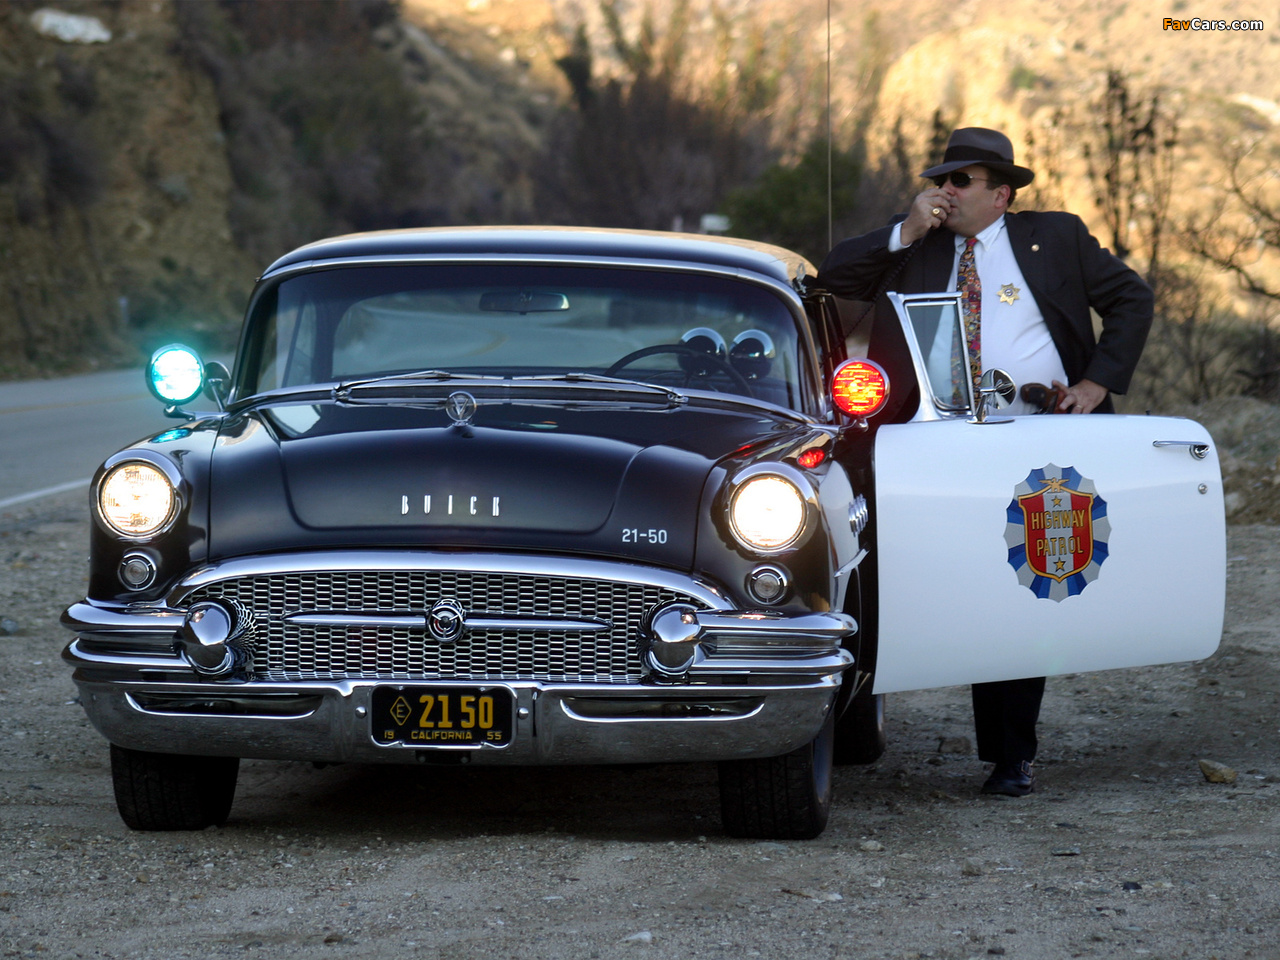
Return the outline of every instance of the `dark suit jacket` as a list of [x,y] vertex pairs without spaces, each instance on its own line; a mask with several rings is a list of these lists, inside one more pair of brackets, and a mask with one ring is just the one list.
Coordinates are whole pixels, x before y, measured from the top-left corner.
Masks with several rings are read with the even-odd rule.
[[[1153,297],[1151,290],[1137,274],[1098,243],[1077,215],[1061,212],[1006,213],[1006,230],[1017,262],[1060,355],[1070,383],[1089,378],[1114,393],[1125,393],[1141,354],[1152,321]],[[945,291],[955,257],[954,233],[944,227],[933,231],[903,252],[888,251],[892,225],[838,243],[823,261],[816,284],[837,295],[862,300],[878,299],[877,312],[882,317],[886,292],[921,293]],[[1091,307],[1103,318],[1101,335],[1095,338]]]

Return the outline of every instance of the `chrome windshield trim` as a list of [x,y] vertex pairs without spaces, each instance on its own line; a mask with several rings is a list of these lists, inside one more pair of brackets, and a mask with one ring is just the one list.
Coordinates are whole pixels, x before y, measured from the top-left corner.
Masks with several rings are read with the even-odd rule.
[[[488,263],[509,263],[548,266],[579,266],[652,270],[728,277],[767,288],[783,299],[790,309],[804,357],[817,359],[820,354],[803,301],[791,283],[749,268],[722,265],[687,259],[635,258],[619,256],[524,253],[428,254],[391,254],[305,260],[260,275],[246,312],[246,317],[252,317],[259,299],[269,282],[274,283],[295,275],[328,268],[439,263],[479,264]],[[801,375],[807,382],[801,386],[802,393],[813,392],[811,397],[802,397],[801,404],[811,401],[822,416],[829,414],[824,385],[812,362],[803,362]],[[253,403],[258,394],[241,397],[234,394],[241,380],[242,351],[246,340],[242,339],[232,380],[232,392],[226,401],[228,410],[236,412]],[[242,337],[249,335],[247,326]]]
[[436,253],[382,254],[318,259],[296,262],[264,274],[259,279],[259,283],[324,269],[358,266],[386,266],[437,263],[479,264],[488,263],[509,263],[551,266],[621,267],[679,272],[693,272],[748,279],[784,292],[789,300],[799,302],[799,297],[792,286],[766,274],[742,267],[718,264],[677,257],[670,259],[648,257],[604,256],[577,254],[551,254],[532,252],[513,253]]

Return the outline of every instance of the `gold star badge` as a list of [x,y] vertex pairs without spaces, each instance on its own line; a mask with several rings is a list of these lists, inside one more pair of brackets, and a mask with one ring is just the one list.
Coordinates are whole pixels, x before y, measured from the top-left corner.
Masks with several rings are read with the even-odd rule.
[[999,297],[1001,303],[1012,304],[1019,299],[1020,289],[1011,283],[1001,286]]

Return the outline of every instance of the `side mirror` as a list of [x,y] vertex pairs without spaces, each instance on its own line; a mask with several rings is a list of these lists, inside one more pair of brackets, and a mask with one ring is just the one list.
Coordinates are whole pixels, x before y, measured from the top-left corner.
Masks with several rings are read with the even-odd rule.
[[219,361],[209,361],[204,366],[204,377],[206,384],[206,391],[218,405],[220,409],[224,408],[230,388],[230,372],[226,366]]
[[1012,418],[989,418],[987,412],[989,406],[997,410],[1004,409],[1010,406],[1017,395],[1017,386],[1007,372],[997,368],[984,371],[980,381],[975,416],[968,422],[975,423],[1003,423],[1012,422]]

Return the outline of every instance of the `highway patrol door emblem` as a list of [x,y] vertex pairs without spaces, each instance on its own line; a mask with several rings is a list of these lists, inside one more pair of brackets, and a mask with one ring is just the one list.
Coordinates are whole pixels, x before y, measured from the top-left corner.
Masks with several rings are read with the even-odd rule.
[[1093,483],[1071,467],[1059,467],[1051,463],[1042,468],[1032,470],[1016,488],[1008,506],[1005,538],[1008,548],[1008,561],[1017,574],[1019,582],[1040,598],[1057,602],[1080,593],[1099,575],[1101,565],[1107,558],[1110,529],[1106,502],[1099,496]]

